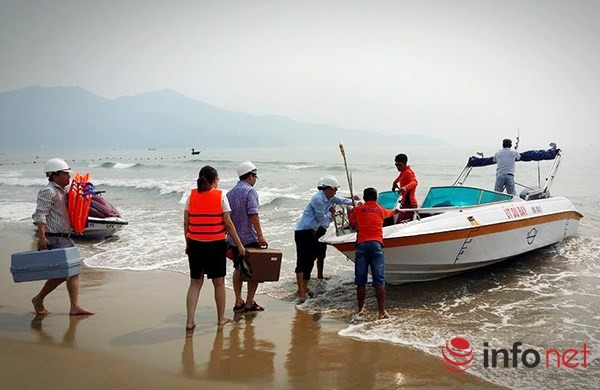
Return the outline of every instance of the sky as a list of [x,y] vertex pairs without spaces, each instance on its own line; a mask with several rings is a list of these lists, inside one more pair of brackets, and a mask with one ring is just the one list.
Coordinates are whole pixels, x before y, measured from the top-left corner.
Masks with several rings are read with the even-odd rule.
[[78,86],[108,99],[169,88],[219,108],[259,115],[275,114],[302,122],[333,124],[345,128],[369,130],[385,134],[423,134],[454,144],[478,145],[485,148],[500,146],[502,138],[520,136],[523,147],[544,148],[551,140],[561,145],[599,143],[600,111],[600,0],[541,0],[301,1],[219,1],[0,0],[0,92],[32,86]]

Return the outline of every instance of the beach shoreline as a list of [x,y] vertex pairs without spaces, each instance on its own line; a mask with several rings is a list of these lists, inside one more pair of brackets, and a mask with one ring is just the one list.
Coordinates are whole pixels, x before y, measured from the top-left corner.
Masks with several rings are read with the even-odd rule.
[[227,290],[226,317],[234,320],[222,327],[217,327],[212,284],[207,280],[202,290],[196,317],[197,327],[191,335],[185,332],[185,295],[188,284],[188,275],[165,271],[116,271],[82,267],[80,304],[96,313],[92,316],[68,316],[68,298],[64,284],[47,297],[46,306],[53,313],[43,318],[36,317],[30,301],[44,282],[13,283],[9,270],[11,253],[30,249],[32,241],[27,232],[3,228],[2,238],[0,285],[0,372],[7,388],[46,388],[50,386],[98,388],[152,388],[205,386],[214,385],[223,388],[358,388],[445,387],[478,388],[495,386],[470,375],[452,373],[443,368],[439,359],[410,348],[383,342],[366,342],[337,335],[348,324],[321,313],[312,313],[296,308],[293,303],[258,295],[257,301],[267,308],[265,312],[233,316],[233,291]]

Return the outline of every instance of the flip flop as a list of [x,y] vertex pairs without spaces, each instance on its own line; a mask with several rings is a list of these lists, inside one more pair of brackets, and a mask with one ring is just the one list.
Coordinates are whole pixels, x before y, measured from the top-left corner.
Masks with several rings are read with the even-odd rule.
[[245,307],[244,311],[247,312],[255,312],[262,311],[266,310],[255,302],[253,302],[253,304],[249,307]]
[[245,311],[245,302],[240,303],[242,304],[236,305],[233,308],[234,313],[235,312],[241,312]]

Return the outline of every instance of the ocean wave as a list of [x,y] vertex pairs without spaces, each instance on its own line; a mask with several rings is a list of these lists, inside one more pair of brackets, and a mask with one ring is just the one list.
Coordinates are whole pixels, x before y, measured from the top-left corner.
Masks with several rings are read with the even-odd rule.
[[[140,163],[132,163],[112,162],[103,162],[105,163],[95,164],[89,164],[89,166],[87,167],[94,168],[98,168],[96,167],[105,168],[126,169],[133,168],[144,167],[144,164]],[[156,165],[152,167],[157,167]]]
[[121,188],[126,188],[140,190],[145,190],[158,191],[160,195],[164,195],[178,193],[184,193],[189,191],[193,184],[187,181],[168,180],[158,181],[155,179],[131,179],[127,180],[123,179],[115,179],[105,180],[99,179],[101,180],[94,180],[93,183],[97,190],[101,186]]
[[36,203],[32,202],[16,202],[12,201],[2,200],[0,203],[0,221],[7,222],[32,222],[32,215],[36,208]]
[[17,176],[11,177],[0,177],[0,185],[5,185],[23,187],[41,187],[47,184],[48,180],[44,178],[25,178]]

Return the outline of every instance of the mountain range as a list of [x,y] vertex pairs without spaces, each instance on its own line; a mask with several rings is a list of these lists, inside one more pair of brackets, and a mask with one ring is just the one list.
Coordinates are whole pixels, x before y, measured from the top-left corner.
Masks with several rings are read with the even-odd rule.
[[10,148],[65,145],[65,139],[71,146],[82,147],[88,145],[112,147],[117,146],[137,147],[156,146],[198,146],[204,148],[214,146],[250,147],[307,146],[343,142],[350,145],[391,145],[395,143],[400,146],[445,144],[441,140],[419,135],[401,135],[387,136],[366,130],[346,129],[327,124],[302,123],[277,115],[254,115],[220,109],[198,100],[192,99],[171,90],[163,90],[109,100],[78,87],[34,87],[0,93],[0,148]]

